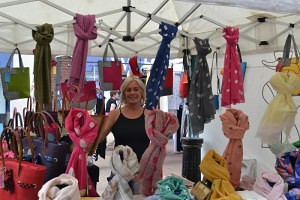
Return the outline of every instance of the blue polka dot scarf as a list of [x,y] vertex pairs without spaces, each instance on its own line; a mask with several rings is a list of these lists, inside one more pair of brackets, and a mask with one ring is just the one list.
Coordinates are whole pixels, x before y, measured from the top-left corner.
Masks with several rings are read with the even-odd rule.
[[153,65],[150,72],[150,76],[146,86],[146,106],[145,104],[146,109],[153,110],[155,109],[157,105],[162,92],[164,83],[166,78],[167,69],[169,64],[170,48],[170,44],[172,40],[176,37],[177,30],[178,30],[176,26],[170,25],[162,22],[159,27],[161,31],[159,33],[162,37],[162,39],[161,44],[159,48]]

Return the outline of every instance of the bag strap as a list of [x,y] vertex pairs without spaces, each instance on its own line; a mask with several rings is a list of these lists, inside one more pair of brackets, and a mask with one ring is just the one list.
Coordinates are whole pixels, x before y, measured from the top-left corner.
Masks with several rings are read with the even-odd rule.
[[10,56],[6,65],[6,68],[11,68],[12,60],[13,62],[13,57],[17,50],[19,61],[19,66],[22,70],[23,73],[24,71],[24,67],[20,51],[18,48],[15,48],[12,52]]
[[213,70],[214,62],[215,60],[215,64],[217,79],[217,94],[220,94],[221,92],[220,85],[220,81],[218,73],[218,55],[217,51],[214,51],[212,60],[211,71],[211,80],[212,82]]
[[296,63],[298,63],[299,59],[299,55],[297,46],[293,34],[289,34],[286,39],[283,51],[282,65],[285,66],[291,65],[290,64],[290,55],[291,45],[293,44],[296,60]]
[[21,140],[17,132],[13,128],[7,127],[5,128],[4,128],[0,137],[0,153],[2,161],[2,164],[4,168],[6,168],[5,161],[5,157],[3,153],[3,147],[2,143],[4,135],[4,134],[6,131],[10,131],[14,135],[12,136],[17,143],[18,148],[17,148],[19,156],[14,156],[19,160],[18,165],[18,176],[20,175],[21,169],[21,165],[23,154],[23,148]]
[[240,59],[240,63],[244,62],[242,60],[241,52],[240,49],[239,44],[236,44],[238,54]]
[[115,61],[118,61],[118,57],[111,43],[109,42],[106,46],[103,56],[103,62],[105,62],[107,58],[108,48],[109,46],[113,54]]
[[42,111],[43,114],[47,116],[50,120],[51,121],[50,124],[47,120],[49,127],[55,128],[56,129],[58,134],[55,135],[55,141],[58,142],[59,142],[60,138],[60,133],[59,135],[60,131],[59,133],[59,127],[57,123],[49,112],[45,111]]

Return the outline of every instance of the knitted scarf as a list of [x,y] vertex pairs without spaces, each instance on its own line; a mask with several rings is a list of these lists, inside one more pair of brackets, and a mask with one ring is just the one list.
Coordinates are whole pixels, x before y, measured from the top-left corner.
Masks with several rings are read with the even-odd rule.
[[100,200],[133,200],[133,195],[132,191],[129,186],[128,182],[132,180],[138,172],[140,167],[138,161],[137,157],[133,150],[128,146],[118,145],[114,150],[110,162],[110,167],[114,176],[109,182],[103,193],[100,198]]
[[77,38],[76,44],[73,51],[71,67],[69,81],[71,85],[77,85],[80,89],[83,88],[84,83],[85,79],[86,64],[88,49],[88,40],[93,40],[97,38],[97,29],[95,25],[95,15],[88,15],[84,16],[77,13],[76,16],[76,23],[73,24],[74,31]]
[[253,186],[254,191],[263,196],[268,200],[286,200],[286,198],[283,193],[284,189],[284,182],[280,175],[269,172],[262,172],[260,176],[257,177],[254,185]]
[[212,92],[211,82],[211,78],[209,74],[209,69],[206,57],[212,51],[210,47],[208,39],[202,40],[198,38],[194,38],[194,42],[196,46],[197,52],[196,62],[191,78],[189,91],[188,102],[191,123],[194,135],[198,135],[204,131],[204,124],[211,122],[211,120],[215,118],[215,111]]
[[[67,174],[61,174],[61,175],[52,179],[45,183],[39,191],[38,194],[39,200],[60,200],[65,199],[80,200],[80,193],[78,187],[78,183],[77,179]],[[67,185],[61,189],[57,186],[61,185]]]
[[98,196],[98,195],[90,178],[87,171],[87,156],[90,144],[93,143],[97,136],[97,131],[98,127],[96,121],[92,119],[87,110],[75,108],[71,108],[71,109],[65,120],[65,126],[68,133],[75,146],[72,152],[66,171],[66,173],[71,175],[75,177],[78,181],[79,188],[83,193],[88,187],[87,195],[90,196]]
[[223,157],[226,161],[229,171],[231,175],[230,180],[235,189],[239,186],[240,182],[241,170],[242,166],[243,154],[243,145],[242,140],[244,136],[246,130],[250,129],[249,128],[248,116],[244,114],[241,110],[230,108],[225,111],[222,115],[221,113],[220,118],[222,122],[222,129],[226,137],[230,139],[223,153]]
[[52,65],[51,64],[52,60],[51,55],[51,49],[50,44],[54,36],[54,31],[52,25],[47,23],[40,26],[36,26],[37,30],[33,30],[32,33],[33,39],[37,42],[35,47],[34,58],[34,84],[35,98],[40,104],[42,106],[44,105],[49,106],[51,101],[51,69]]
[[264,143],[268,144],[272,144],[277,143],[280,139],[281,132],[283,131],[286,133],[286,137],[289,138],[292,127],[295,125],[295,117],[297,113],[297,108],[291,95],[295,90],[295,89],[300,87],[300,82],[297,76],[292,73],[288,74],[284,72],[277,72],[270,78],[269,82],[274,89],[279,93],[275,96],[272,100],[268,106],[262,118],[259,126],[257,131],[257,135]]
[[236,27],[231,27],[229,26],[223,29],[223,36],[226,40],[227,44],[226,45],[226,50],[224,60],[224,72],[222,84],[222,91],[221,106],[229,106],[232,104],[243,103],[245,102],[244,95],[243,79],[242,74],[241,65],[239,55],[237,51],[237,45],[239,37],[239,29]]
[[140,161],[140,172],[137,179],[141,182],[141,193],[146,196],[152,195],[155,191],[157,187],[156,182],[162,179],[162,170],[163,164],[166,154],[166,145],[170,137],[176,132],[179,127],[178,118],[173,114],[156,109],[157,110],[152,110],[150,114],[145,116],[145,127],[148,138],[149,136],[150,142],[149,147],[146,149]]
[[205,178],[211,182],[212,182],[212,187],[211,189],[212,193],[210,199],[213,200],[241,200],[241,198],[235,191],[232,185],[229,181],[230,179],[230,175],[228,170],[227,167],[225,159],[223,158],[213,150],[209,150],[204,157],[200,164],[200,170],[203,174]]

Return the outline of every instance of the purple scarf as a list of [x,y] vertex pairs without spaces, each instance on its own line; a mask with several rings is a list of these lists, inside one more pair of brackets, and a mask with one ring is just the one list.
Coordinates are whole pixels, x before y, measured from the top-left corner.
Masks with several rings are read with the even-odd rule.
[[73,24],[74,31],[77,38],[77,41],[73,51],[71,67],[71,70],[69,80],[70,84],[78,86],[81,89],[83,86],[84,80],[85,78],[86,64],[88,48],[88,40],[93,40],[97,38],[97,29],[94,24],[95,24],[95,15],[88,15],[84,16],[79,14],[76,14],[76,23]]

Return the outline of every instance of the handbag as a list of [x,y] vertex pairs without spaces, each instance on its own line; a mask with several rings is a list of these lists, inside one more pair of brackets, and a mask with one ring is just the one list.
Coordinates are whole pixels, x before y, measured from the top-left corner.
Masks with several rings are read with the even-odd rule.
[[[26,98],[30,96],[30,80],[29,69],[28,67],[24,67],[20,51],[17,47],[12,52],[6,65],[6,68],[2,68],[0,69],[2,84],[3,90],[3,94],[6,100],[13,100],[17,99]],[[19,63],[20,68],[12,68],[11,66],[13,59],[13,57],[16,52],[18,53]]]
[[215,65],[216,63],[215,69],[216,67],[217,83],[217,89],[216,94],[213,95],[213,99],[215,110],[218,110],[220,108],[219,97],[220,92],[221,94],[220,83],[218,68],[218,55],[216,50],[213,54],[211,69],[211,79],[212,81],[213,72],[214,68],[213,70],[214,59],[215,61]]
[[173,93],[173,66],[169,67],[167,70],[166,79],[164,84],[164,88],[163,88],[161,96],[163,96],[172,95]]
[[180,78],[179,89],[181,99],[182,98],[186,98],[188,95],[189,89],[189,85],[188,70],[184,70]]
[[[20,200],[18,199],[27,200],[38,200],[38,191],[43,187],[46,170],[46,167],[29,162],[23,161],[21,160],[23,154],[22,151],[22,143],[18,134],[14,129],[10,128],[5,128],[2,133],[8,130],[13,133],[14,140],[17,144],[18,148],[18,156],[16,156],[16,159],[12,158],[4,158],[3,153],[2,143],[4,134],[1,134],[0,143],[0,153],[2,159],[0,171],[0,195],[1,199]],[[34,154],[31,141],[28,133],[26,133],[29,145],[31,149],[32,154]]]
[[[121,61],[119,61],[116,53],[111,43],[108,43],[105,49],[103,56],[103,60],[98,62],[98,66],[99,80],[101,88],[102,88],[107,91],[114,90],[119,90],[122,84],[122,65]],[[106,61],[107,57],[108,47],[110,47],[114,57],[114,61]]]
[[200,181],[199,181],[192,187],[191,192],[191,194],[196,197],[197,200],[208,200],[210,199],[211,189],[202,182]]
[[[55,177],[56,177],[65,172],[65,163],[67,154],[69,150],[69,144],[62,142],[56,142],[61,140],[58,134],[53,134],[53,141],[49,141],[50,136],[48,128],[52,126],[47,122],[47,118],[43,112],[35,112],[30,121],[31,121],[28,128],[28,132],[30,131],[34,132],[36,136],[32,137],[32,139],[34,146],[34,150],[37,154],[41,156],[41,165],[45,166],[47,170],[46,171],[45,181],[47,181]],[[30,126],[34,123],[34,127]],[[23,146],[29,146],[27,144]],[[25,147],[23,151],[26,151]],[[55,128],[57,128],[55,124]]]
[[[94,115],[90,115],[97,123],[98,127],[97,134],[97,136],[94,142],[91,143],[88,156],[92,156],[95,151],[95,150],[100,142],[101,137],[103,133],[104,128],[107,120],[108,116],[105,115],[103,111],[104,111],[104,103],[103,103],[100,110],[99,114]],[[100,96],[101,94],[103,99],[104,99],[104,97],[99,88],[96,89],[100,92]]]
[[[88,110],[93,110],[96,105],[97,101],[96,92],[96,82],[94,81],[85,81],[84,84],[83,88],[80,89],[80,92],[73,91],[71,90],[69,94],[71,105],[73,107],[77,106],[79,108],[85,108]],[[63,83],[61,83],[61,90],[64,95],[70,86],[67,81]],[[88,100],[88,106],[86,107],[86,103]]]
[[[279,65],[281,65],[282,66],[281,71],[283,72],[292,73],[296,74],[299,79],[300,79],[300,66],[299,55],[299,51],[296,44],[295,39],[293,34],[289,34],[286,39],[283,51],[283,56],[281,60],[279,61]],[[290,57],[291,44],[293,44],[295,57]],[[300,88],[299,88],[294,91],[293,96],[297,96],[300,95]]]

